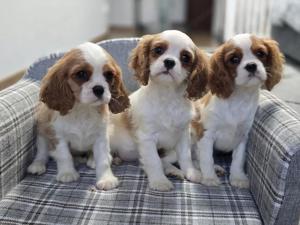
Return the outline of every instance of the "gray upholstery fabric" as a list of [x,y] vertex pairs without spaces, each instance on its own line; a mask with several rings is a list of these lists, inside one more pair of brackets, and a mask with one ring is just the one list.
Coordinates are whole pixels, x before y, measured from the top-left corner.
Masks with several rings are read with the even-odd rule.
[[300,171],[300,147],[298,144],[298,150],[291,160],[290,166],[287,175],[287,180],[286,184],[284,200],[277,216],[275,224],[278,225],[282,225],[286,224],[288,225],[292,224],[296,225],[300,224],[299,215],[300,217],[300,199],[299,195],[300,185],[300,181],[299,177]]
[[39,87],[36,83],[26,80],[22,80],[16,84],[0,92],[0,199],[24,178],[26,169],[32,158],[34,153],[36,132],[35,127],[35,122],[33,117],[38,98]]
[[125,38],[123,39],[115,39],[99,42],[100,47],[101,46],[109,52],[114,58],[118,63],[122,70],[123,76],[123,80],[129,92],[132,92],[138,88],[138,83],[134,80],[133,76],[133,72],[128,68],[128,59],[130,55],[131,50],[137,45],[139,39],[137,38]]
[[[79,181],[65,184],[57,182],[55,178],[57,172],[55,163],[49,162],[46,174],[41,176],[29,175],[0,201],[0,224],[10,224],[17,225],[21,224],[60,225],[101,225],[108,224],[112,225],[139,224],[158,224],[181,225],[190,224],[213,225],[261,225],[261,218],[249,190],[233,188],[228,184],[228,175],[222,179],[223,184],[219,187],[209,187],[175,179],[171,179],[176,189],[169,192],[154,191],[149,189],[147,179],[141,167],[134,163],[124,163],[119,166],[113,166],[113,171],[120,180],[120,187],[110,191],[94,191],[95,177],[95,171],[88,168],[84,165],[76,166],[81,175]],[[228,169],[229,155],[224,157],[218,157],[218,163]]]

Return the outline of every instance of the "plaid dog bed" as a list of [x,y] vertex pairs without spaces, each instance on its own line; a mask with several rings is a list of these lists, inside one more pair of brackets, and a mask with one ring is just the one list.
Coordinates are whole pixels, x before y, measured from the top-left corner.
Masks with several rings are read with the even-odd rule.
[[[263,91],[260,103],[248,141],[246,165],[250,181],[250,190],[233,188],[228,183],[228,173],[223,179],[223,185],[219,187],[209,187],[184,181],[172,180],[176,186],[175,190],[165,193],[149,190],[145,176],[138,164],[125,164],[112,168],[121,181],[120,187],[111,191],[94,191],[95,173],[83,165],[78,166],[81,177],[79,181],[67,184],[58,183],[55,179],[56,171],[55,163],[51,162],[46,174],[42,176],[24,176],[27,167],[31,161],[34,153],[36,132],[33,116],[38,97],[38,83],[24,79],[0,93],[0,199],[0,224],[115,224],[202,224],[229,225],[240,224],[291,225],[298,224],[300,212],[300,134],[300,116],[267,91]],[[124,77],[131,91],[136,88],[129,80],[130,73],[126,65],[126,61],[130,51],[136,44],[139,39],[119,39],[99,43],[116,57],[124,72]],[[47,70],[62,54],[55,54],[37,61],[29,70],[26,77],[38,81]],[[231,155],[216,157],[218,163],[228,169]]]

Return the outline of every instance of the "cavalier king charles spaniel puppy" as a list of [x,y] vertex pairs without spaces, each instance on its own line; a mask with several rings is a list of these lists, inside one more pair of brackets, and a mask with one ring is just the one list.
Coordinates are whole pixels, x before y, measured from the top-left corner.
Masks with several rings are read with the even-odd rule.
[[109,110],[113,113],[118,113],[123,111],[129,107],[129,100],[122,82],[122,78],[120,68],[113,59],[104,49],[97,45],[92,43],[85,43],[69,51],[51,67],[46,75],[42,80],[40,92],[40,103],[38,107],[37,118],[37,127],[38,131],[37,142],[37,153],[35,159],[28,168],[28,172],[34,174],[41,174],[45,172],[48,156],[53,157],[57,164],[57,173],[56,180],[63,182],[70,182],[78,179],[79,175],[75,168],[72,155],[85,153],[89,151],[93,153],[87,161],[88,166],[96,168],[97,188],[105,190],[115,188],[118,184],[118,180],[113,174],[110,167],[111,161],[109,138],[107,130],[107,126],[109,119]]
[[260,38],[250,34],[240,34],[235,36],[217,49],[210,59],[211,69],[211,73],[209,77],[209,92],[194,104],[198,115],[195,118],[192,123],[192,130],[197,138],[196,149],[196,154],[199,161],[199,165],[203,176],[201,183],[214,186],[219,185],[220,181],[216,174],[214,169],[213,148],[226,152],[232,152],[232,161],[230,169],[230,185],[246,189],[249,185],[249,181],[244,171],[244,165],[248,135],[254,120],[255,113],[258,107],[260,88],[263,87],[270,91],[281,79],[284,60],[277,43],[273,40]]
[[[168,179],[164,173],[184,177],[193,182],[200,182],[201,178],[201,174],[199,170],[195,169],[191,158],[189,125],[194,113],[193,107],[191,99],[197,99],[203,96],[206,89],[209,65],[206,55],[196,47],[192,40],[185,34],[179,31],[173,30],[169,30],[158,34],[143,36],[132,53],[129,65],[134,70],[136,78],[142,86],[139,89],[130,95],[131,106],[129,110],[120,114],[112,116],[110,128],[111,142],[111,148],[122,160],[134,160],[140,158],[140,161],[148,178],[150,188],[156,190],[167,191],[173,188],[173,184]],[[167,153],[165,157],[161,159],[158,153],[158,149],[162,149]],[[181,170],[170,164],[178,161]]]

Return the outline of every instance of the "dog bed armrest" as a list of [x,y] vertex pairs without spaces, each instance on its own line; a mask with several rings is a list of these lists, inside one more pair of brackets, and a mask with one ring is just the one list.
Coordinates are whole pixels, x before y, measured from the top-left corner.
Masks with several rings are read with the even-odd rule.
[[279,225],[282,224],[297,225],[299,220],[300,210],[300,191],[299,193],[300,183],[299,175],[300,173],[300,115],[295,112],[284,103],[269,92],[267,91],[262,91],[258,110],[257,110],[253,126],[250,132],[247,147],[247,169],[250,180],[250,189],[258,207],[264,224],[274,225],[273,224]]
[[26,168],[31,161],[33,157],[35,145],[36,130],[35,128],[34,113],[38,100],[39,87],[38,83],[30,80],[23,79],[15,84],[5,89],[0,92],[0,199],[9,191],[21,180],[22,180],[26,172]]

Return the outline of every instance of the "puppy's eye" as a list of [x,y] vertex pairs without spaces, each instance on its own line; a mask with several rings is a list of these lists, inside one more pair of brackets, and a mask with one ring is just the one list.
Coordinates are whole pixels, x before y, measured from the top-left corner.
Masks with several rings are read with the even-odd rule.
[[162,55],[164,53],[164,49],[162,47],[158,46],[159,47],[155,47],[153,50],[153,52],[157,55]]
[[235,65],[240,63],[240,58],[237,56],[232,56],[229,60],[231,64],[234,64]]
[[182,54],[181,57],[181,61],[186,64],[190,62],[191,61],[191,57],[187,54]]
[[84,81],[88,81],[89,79],[89,77],[87,71],[82,70],[76,73],[76,78],[79,80]]
[[113,77],[114,75],[112,71],[107,71],[103,73],[104,76],[107,82],[111,82],[113,79]]
[[261,50],[259,50],[256,52],[256,56],[259,58],[263,58],[266,57],[266,53]]

